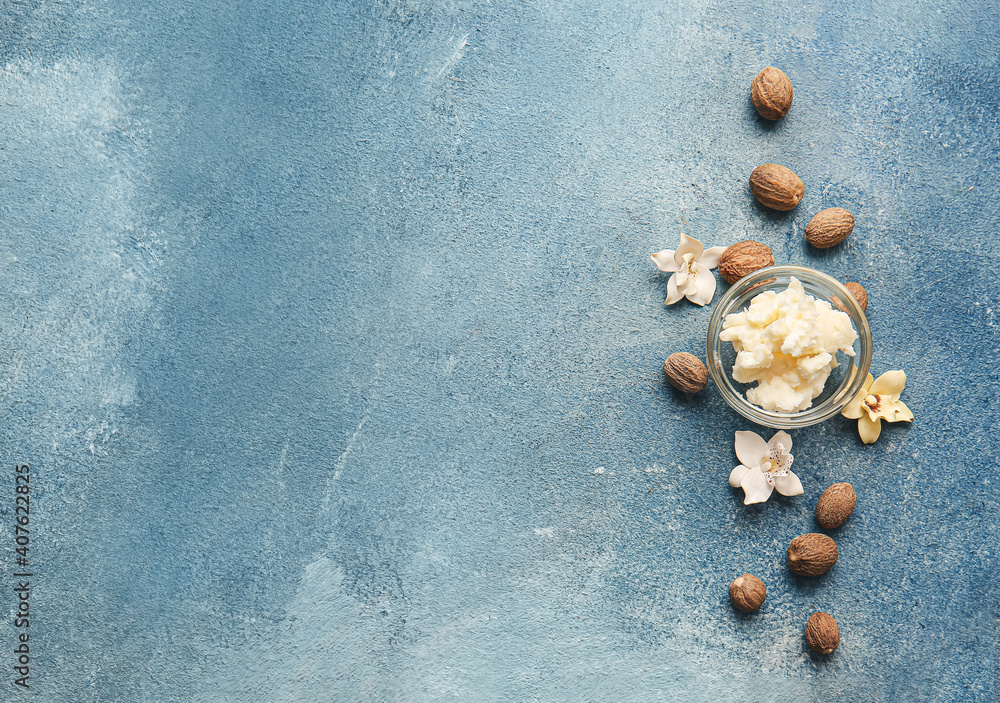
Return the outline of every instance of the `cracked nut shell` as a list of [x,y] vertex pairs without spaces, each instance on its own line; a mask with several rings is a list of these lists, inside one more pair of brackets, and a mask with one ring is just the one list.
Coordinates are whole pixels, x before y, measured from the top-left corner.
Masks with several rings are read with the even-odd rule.
[[762,206],[781,211],[788,211],[794,209],[800,202],[804,194],[804,185],[802,180],[792,171],[786,167],[776,164],[766,164],[756,167],[750,177],[750,188],[753,195]]
[[816,518],[819,525],[825,529],[835,529],[840,527],[850,518],[856,505],[857,497],[852,485],[844,482],[831,485],[820,497],[815,510]]
[[813,614],[808,620],[805,631],[805,637],[808,645],[816,653],[825,655],[831,653],[839,646],[840,640],[839,628],[837,622],[830,614],[821,611]]
[[741,278],[762,268],[773,266],[775,262],[772,250],[767,245],[751,240],[745,240],[729,246],[720,258],[718,268],[720,275],[727,283],[732,284]]
[[753,612],[759,609],[766,599],[766,586],[759,578],[748,573],[737,577],[729,586],[729,595],[734,607],[744,612]]
[[679,352],[670,355],[663,363],[664,374],[671,385],[685,393],[695,393],[704,389],[708,382],[708,373],[704,364],[694,355],[684,352]]
[[834,566],[838,559],[838,549],[834,540],[825,534],[817,533],[809,533],[794,538],[787,549],[788,566],[793,573],[805,576],[818,576],[824,574]]
[[772,67],[766,67],[757,74],[752,83],[751,90],[751,99],[760,116],[769,120],[776,120],[785,116],[790,109],[793,99],[793,87],[787,75],[779,69]]

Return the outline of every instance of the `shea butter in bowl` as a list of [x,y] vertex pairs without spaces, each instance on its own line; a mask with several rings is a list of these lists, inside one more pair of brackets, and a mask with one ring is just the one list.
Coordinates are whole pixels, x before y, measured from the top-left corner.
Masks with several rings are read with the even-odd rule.
[[758,424],[779,429],[792,429],[814,425],[838,414],[857,395],[866,379],[872,356],[871,331],[864,313],[849,291],[835,279],[819,271],[799,266],[772,266],[749,274],[732,285],[717,303],[708,328],[707,355],[709,375],[727,403],[745,417]]

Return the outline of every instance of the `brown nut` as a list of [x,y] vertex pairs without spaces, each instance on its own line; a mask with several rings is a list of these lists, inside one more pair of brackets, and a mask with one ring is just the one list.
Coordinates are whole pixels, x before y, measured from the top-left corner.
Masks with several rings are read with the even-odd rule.
[[862,311],[866,311],[868,306],[868,295],[866,290],[857,282],[848,282],[844,285],[858,303]]
[[830,654],[839,646],[840,640],[839,628],[835,619],[829,614],[825,612],[815,612],[808,620],[805,631],[805,636],[807,643],[812,650],[819,654]]
[[760,608],[766,598],[766,585],[757,577],[747,573],[736,578],[729,586],[729,595],[734,607],[744,612],[754,612]]
[[815,512],[817,521],[822,528],[829,529],[839,528],[848,520],[856,506],[857,497],[852,485],[848,483],[835,483],[825,490],[819,499]]
[[817,213],[806,226],[804,233],[806,241],[816,248],[829,248],[842,242],[852,233],[855,223],[853,215],[844,208],[826,208]]
[[760,116],[769,120],[776,120],[785,116],[791,107],[793,98],[793,87],[787,75],[779,69],[772,67],[767,67],[760,71],[754,79],[751,88],[751,99]]
[[705,365],[694,355],[684,352],[679,352],[670,355],[663,363],[664,374],[672,386],[686,393],[695,393],[704,389],[708,382],[708,374]]
[[750,177],[750,188],[753,195],[763,206],[781,211],[788,211],[793,209],[798,205],[804,194],[804,185],[801,179],[791,170],[783,166],[775,164],[765,164],[755,168]]
[[[866,290],[859,284],[855,282],[846,282],[844,286],[855,300],[862,311],[866,311],[868,304],[868,296]],[[834,295],[830,297],[832,302],[840,311],[847,312],[846,306],[838,296]]]
[[839,558],[838,549],[834,540],[825,534],[817,533],[810,533],[794,538],[787,549],[788,564],[791,571],[799,575],[810,576],[818,576],[824,574],[832,568]]
[[751,240],[745,240],[729,246],[720,258],[718,268],[721,276],[727,283],[732,284],[741,278],[762,268],[774,265],[775,261],[771,250],[767,245]]

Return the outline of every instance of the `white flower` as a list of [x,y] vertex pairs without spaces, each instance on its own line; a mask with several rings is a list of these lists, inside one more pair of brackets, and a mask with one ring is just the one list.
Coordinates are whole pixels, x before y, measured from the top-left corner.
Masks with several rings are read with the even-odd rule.
[[660,271],[673,273],[668,282],[668,295],[664,305],[670,305],[686,297],[692,302],[702,307],[712,300],[716,287],[716,281],[710,270],[717,267],[720,259],[727,247],[717,246],[706,250],[700,241],[682,233],[680,245],[677,250],[663,250],[650,256]]
[[906,421],[910,422],[914,420],[913,414],[899,398],[905,387],[906,375],[902,370],[884,372],[876,381],[869,372],[861,390],[842,412],[843,416],[850,419],[858,419],[858,430],[863,442],[867,444],[874,443],[880,435],[882,419],[888,422]]
[[733,488],[741,487],[745,493],[745,505],[766,502],[775,488],[782,495],[790,496],[801,495],[804,489],[797,476],[789,470],[794,458],[790,453],[792,445],[792,439],[785,431],[778,431],[767,444],[757,433],[746,431],[737,431],[735,435],[735,450],[741,464],[735,467],[729,476],[729,483]]

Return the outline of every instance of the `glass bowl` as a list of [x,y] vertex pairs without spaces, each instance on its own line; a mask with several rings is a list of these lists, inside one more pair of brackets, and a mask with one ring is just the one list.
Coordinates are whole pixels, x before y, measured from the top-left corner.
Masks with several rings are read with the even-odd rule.
[[[788,265],[764,268],[740,279],[724,293],[715,308],[708,327],[707,346],[707,367],[712,380],[726,402],[740,414],[758,424],[777,429],[793,429],[814,425],[838,414],[860,391],[867,376],[872,356],[871,331],[865,315],[855,299],[843,285],[829,275],[809,268]],[[800,412],[788,413],[768,411],[749,402],[745,396],[746,391],[757,384],[736,383],[731,374],[736,358],[736,352],[731,342],[723,342],[719,339],[725,317],[748,307],[752,298],[763,292],[784,290],[793,276],[801,282],[806,294],[831,303],[836,309],[838,300],[850,318],[858,337],[853,346],[854,358],[838,350],[836,357],[837,365],[832,371],[821,394],[813,399],[812,406]]]

